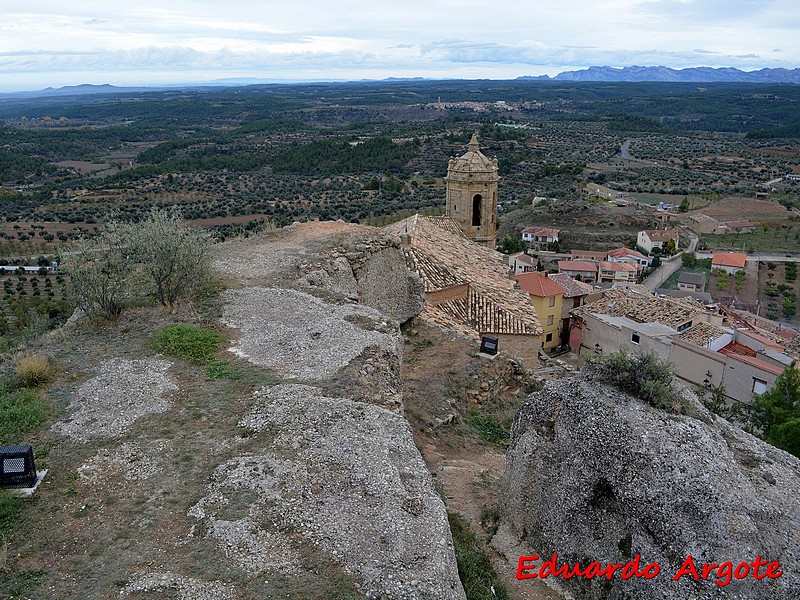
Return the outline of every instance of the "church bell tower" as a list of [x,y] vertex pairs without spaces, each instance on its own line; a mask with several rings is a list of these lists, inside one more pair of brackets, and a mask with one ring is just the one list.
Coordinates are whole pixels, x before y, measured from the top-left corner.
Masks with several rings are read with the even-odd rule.
[[499,180],[497,159],[490,159],[480,152],[477,134],[473,134],[467,152],[459,158],[450,158],[447,175],[446,216],[456,221],[469,239],[493,249],[495,248],[496,223],[496,210],[498,198],[498,186]]

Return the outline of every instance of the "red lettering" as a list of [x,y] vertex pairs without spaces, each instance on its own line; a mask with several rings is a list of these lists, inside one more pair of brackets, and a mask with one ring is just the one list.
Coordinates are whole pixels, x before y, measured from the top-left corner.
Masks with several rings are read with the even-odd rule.
[[729,561],[727,561],[718,566],[718,574],[723,579],[715,579],[716,584],[722,587],[726,586],[730,583],[732,576],[733,564]]
[[[696,580],[700,579],[699,578],[693,558],[690,554],[686,559],[681,567],[672,579],[677,581],[682,577],[689,574]],[[704,578],[707,576],[704,569]]]
[[555,552],[551,558],[543,563],[539,571],[539,578],[545,578],[551,575],[556,577],[565,575],[569,570],[567,565],[562,565],[560,568],[557,564],[557,555]]
[[575,576],[584,576],[585,572],[580,570],[580,563],[576,563],[573,567],[571,572],[567,571],[563,576],[564,579],[569,579]]
[[[734,573],[734,577],[738,579],[742,579],[746,578],[749,573],[750,566],[747,562],[743,562],[736,566]],[[741,568],[744,568],[744,572],[740,574]]]
[[644,570],[643,575],[645,579],[651,579],[655,577],[659,574],[660,570],[660,566],[655,563],[651,563],[646,566]]
[[588,579],[591,579],[597,576],[601,573],[600,564],[596,561],[590,563],[585,573],[585,577]]
[[623,564],[608,564],[605,569],[604,569],[597,574],[600,576],[604,576],[606,579],[611,580],[615,572],[615,571],[623,569]]
[[774,571],[780,568],[778,561],[773,561],[768,564],[767,569],[766,576],[770,578],[775,579],[779,577],[783,574],[783,571]]
[[539,555],[534,555],[530,556],[520,556],[518,560],[518,567],[516,575],[516,579],[520,580],[522,579],[535,578],[538,576],[534,573],[525,573],[525,571],[535,569],[535,564],[530,564],[539,559]]
[[634,560],[626,563],[623,568],[621,576],[623,580],[629,579],[632,577],[641,577],[644,573],[639,571],[639,567],[640,555],[636,553]]
[[756,558],[751,564],[753,568],[753,577],[757,580],[761,580],[767,577],[766,573],[762,574],[759,574],[759,568],[768,564],[766,560],[765,562],[759,554]]
[[702,569],[702,577],[705,581],[709,577],[710,573],[720,565],[713,563],[704,563]]

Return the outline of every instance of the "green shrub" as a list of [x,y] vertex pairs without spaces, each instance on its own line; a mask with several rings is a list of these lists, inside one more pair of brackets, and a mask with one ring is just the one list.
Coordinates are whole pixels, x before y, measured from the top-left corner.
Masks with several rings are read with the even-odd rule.
[[198,364],[208,363],[212,358],[213,354],[217,352],[224,338],[218,333],[197,328],[193,326],[184,324],[178,324],[163,328],[155,334],[152,344],[153,349],[164,354],[183,359]]
[[589,374],[603,383],[609,384],[644,401],[652,406],[659,408],[672,408],[677,396],[672,384],[673,375],[671,365],[667,362],[661,360],[653,353],[631,354],[622,349],[614,353],[594,359],[589,362]]
[[499,445],[505,447],[509,444],[510,430],[497,421],[491,416],[483,415],[475,410],[470,410],[466,416],[466,421],[479,435],[486,442]]
[[[495,570],[489,557],[479,543],[477,536],[472,532],[466,519],[454,513],[448,513],[448,519],[454,543],[459,576],[465,591],[467,600],[508,600],[510,596],[504,587],[499,581]],[[494,586],[494,595],[490,590]]]
[[21,443],[27,434],[46,421],[49,415],[47,404],[34,389],[25,389],[9,392],[0,386],[0,445],[11,445]]

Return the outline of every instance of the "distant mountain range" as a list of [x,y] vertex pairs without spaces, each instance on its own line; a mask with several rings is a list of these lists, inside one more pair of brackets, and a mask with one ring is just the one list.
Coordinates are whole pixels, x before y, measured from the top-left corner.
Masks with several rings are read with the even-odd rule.
[[800,69],[766,68],[754,71],[744,71],[734,68],[721,68],[699,67],[680,69],[674,69],[662,66],[649,67],[635,66],[621,68],[592,66],[584,70],[562,72],[552,78],[547,76],[531,77],[521,77],[517,79],[592,82],[681,82],[704,83],[720,82],[735,83],[789,83],[800,84]]
[[[518,77],[517,80],[526,81],[614,82],[640,82],[741,83],[783,83],[800,84],[800,69],[766,68],[754,71],[743,71],[732,67],[724,68],[699,67],[679,69],[674,69],[662,66],[649,67],[633,66],[620,68],[604,66],[592,66],[583,70],[562,72],[553,77],[547,75]],[[86,84],[22,92],[0,93],[1,99],[24,98],[41,98],[128,92],[146,92],[156,90],[201,88],[208,87],[226,87],[288,83],[301,84],[305,82],[298,81],[252,78],[230,78],[199,83],[133,87],[119,87],[107,84],[97,85]],[[404,78],[391,77],[381,80],[387,82],[416,82],[437,80],[418,77]],[[359,80],[363,82],[380,80]]]

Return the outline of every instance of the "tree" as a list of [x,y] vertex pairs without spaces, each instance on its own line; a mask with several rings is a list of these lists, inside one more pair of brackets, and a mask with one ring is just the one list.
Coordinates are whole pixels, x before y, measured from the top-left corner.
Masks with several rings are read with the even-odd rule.
[[662,253],[667,256],[671,256],[677,252],[677,245],[675,239],[670,239],[665,243],[663,248]]
[[[682,213],[688,212],[690,208],[690,203],[687,197],[684,197],[684,198],[680,205],[679,206],[679,212]],[[688,164],[687,167],[683,167],[688,168]]]
[[753,402],[751,413],[751,421],[756,431],[760,432],[762,438],[769,443],[790,452],[796,456],[800,457],[800,372],[793,361],[776,380],[772,388],[763,394],[757,395]]
[[520,252],[524,250],[524,245],[521,239],[515,236],[505,235],[501,241],[500,246],[500,251],[506,254],[510,254]]
[[60,261],[62,268],[69,276],[68,294],[78,307],[88,313],[95,313],[114,318],[122,312],[122,302],[130,293],[130,273],[133,263],[126,247],[127,241],[124,237],[122,227],[114,223],[109,223],[100,236],[90,240],[83,239],[74,245],[70,253],[62,255]]
[[683,266],[690,268],[696,267],[697,261],[696,254],[693,252],[687,252],[682,253],[681,258]]
[[152,281],[157,299],[162,306],[172,307],[181,296],[197,287],[207,280],[210,269],[210,236],[202,230],[188,226],[176,213],[156,209],[144,222],[126,228],[132,256]]

